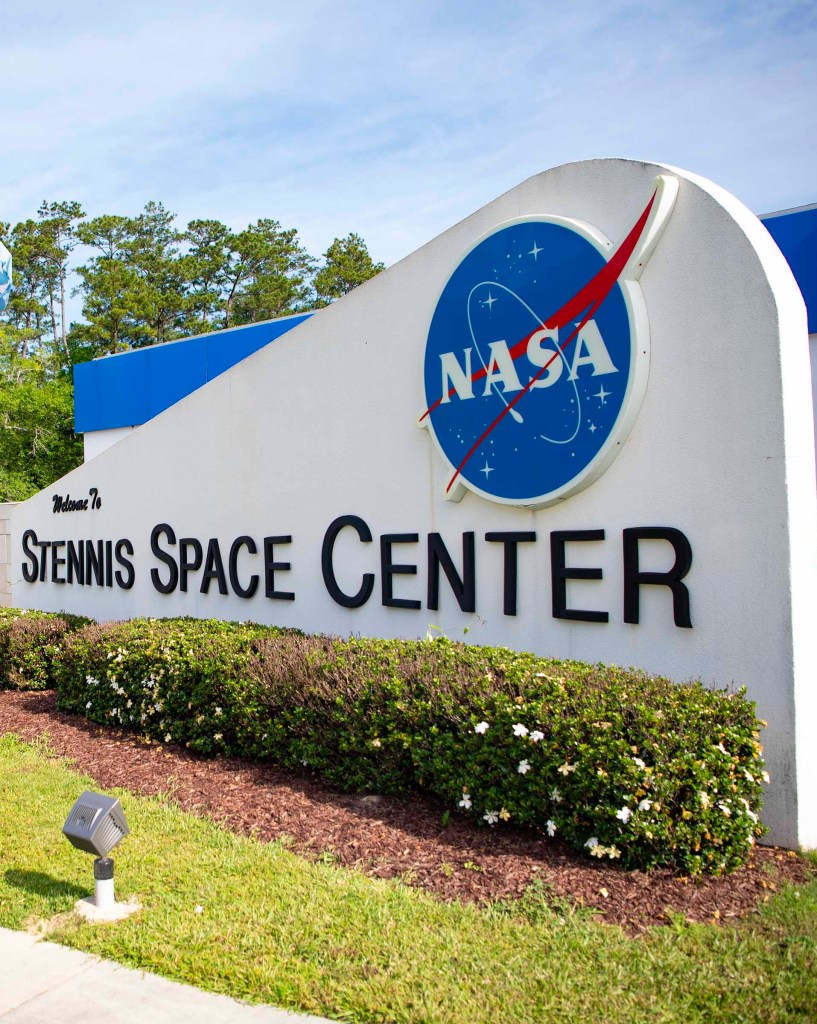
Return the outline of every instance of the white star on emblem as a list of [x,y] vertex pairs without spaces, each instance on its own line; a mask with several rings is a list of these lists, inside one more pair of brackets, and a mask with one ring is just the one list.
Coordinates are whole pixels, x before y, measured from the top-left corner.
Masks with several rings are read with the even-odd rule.
[[498,300],[491,296],[490,290],[489,292],[487,300],[483,300],[483,304],[488,306],[490,311],[492,311],[492,304]]
[[527,253],[534,256],[535,262],[538,256],[538,252],[543,251],[543,249],[539,247],[535,241],[534,244],[534,248]]
[[591,423],[589,429],[591,433],[595,432],[598,429],[594,423]]
[[606,404],[606,399],[611,393],[604,390],[603,383],[600,390],[600,392],[593,396],[599,398],[602,405]]
[[480,471],[486,475],[486,481],[488,480],[490,472],[494,471],[492,467],[490,467],[486,459],[485,465]]

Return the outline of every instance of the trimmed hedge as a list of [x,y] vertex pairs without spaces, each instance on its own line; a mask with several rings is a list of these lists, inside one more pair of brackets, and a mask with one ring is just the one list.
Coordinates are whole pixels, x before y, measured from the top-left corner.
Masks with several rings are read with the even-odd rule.
[[764,772],[755,707],[743,694],[709,690],[697,683],[680,685],[638,671],[546,659],[501,648],[469,646],[447,641],[342,640],[254,625],[195,620],[135,620],[87,627],[64,636],[57,669],[58,707],[202,752],[266,758],[297,769],[308,768],[343,789],[394,793],[420,787],[489,826],[506,821],[540,828],[597,857],[614,859],[628,867],[676,866],[690,872],[722,873],[741,865],[762,828],[757,821]]
[[7,608],[0,608],[0,688],[8,688],[40,690],[55,687],[54,662],[59,653],[62,640],[70,632],[89,624],[93,620],[68,613],[56,614]]

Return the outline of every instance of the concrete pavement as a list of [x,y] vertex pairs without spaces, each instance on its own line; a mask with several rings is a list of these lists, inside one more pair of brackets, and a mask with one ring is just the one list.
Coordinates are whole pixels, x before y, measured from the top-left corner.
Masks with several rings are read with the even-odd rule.
[[0,928],[0,1023],[5,1024],[85,1024],[89,1022],[110,1021],[119,1024],[255,1024],[332,1024],[324,1018],[295,1014],[270,1007],[244,1004],[224,996],[213,994],[151,974],[123,967],[56,944],[40,940],[28,934]]

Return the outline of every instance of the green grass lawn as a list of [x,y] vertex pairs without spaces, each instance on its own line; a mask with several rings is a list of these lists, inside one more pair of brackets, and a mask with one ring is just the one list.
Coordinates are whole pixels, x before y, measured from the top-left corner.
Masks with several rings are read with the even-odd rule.
[[817,1017],[817,881],[782,892],[760,911],[736,926],[712,927],[677,922],[636,939],[583,915],[553,908],[535,892],[518,904],[485,908],[442,903],[400,884],[378,881],[328,863],[312,864],[292,854],[283,843],[265,844],[237,836],[162,801],[119,792],[132,831],[116,855],[118,899],[137,896],[145,909],[123,923],[93,926],[66,912],[93,888],[91,857],[74,850],[60,834],[63,821],[77,795],[94,784],[39,747],[0,737],[0,925],[20,929],[64,913],[49,937],[65,944],[214,991],[343,1020],[515,1024],[550,1022],[751,1022],[814,1021]]

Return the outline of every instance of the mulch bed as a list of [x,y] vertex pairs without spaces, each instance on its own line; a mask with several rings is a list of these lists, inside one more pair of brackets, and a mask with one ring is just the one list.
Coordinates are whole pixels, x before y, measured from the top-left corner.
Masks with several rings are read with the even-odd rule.
[[71,759],[102,788],[121,787],[144,795],[169,794],[182,809],[213,818],[235,832],[270,841],[287,836],[293,850],[312,859],[330,852],[337,862],[379,878],[399,877],[443,900],[486,901],[520,896],[535,877],[544,880],[558,898],[596,909],[603,920],[637,934],[652,925],[666,923],[672,913],[682,913],[689,921],[722,923],[740,917],[763,902],[785,881],[803,882],[814,874],[808,862],[792,853],[770,847],[755,848],[746,866],[726,877],[691,879],[669,870],[626,871],[591,860],[552,838],[519,828],[479,828],[471,821],[454,813],[445,827],[441,824],[444,807],[438,800],[420,795],[395,797],[339,793],[317,778],[242,759],[199,757],[180,747],[147,741],[118,729],[96,726],[80,716],[57,712],[53,692],[0,692],[0,733],[13,732],[28,740],[47,734],[50,748]]

